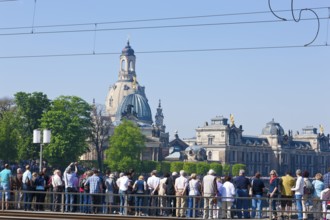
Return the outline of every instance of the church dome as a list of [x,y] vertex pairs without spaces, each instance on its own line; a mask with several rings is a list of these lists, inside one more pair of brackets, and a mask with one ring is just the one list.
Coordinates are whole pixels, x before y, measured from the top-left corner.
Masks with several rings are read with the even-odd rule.
[[131,47],[129,43],[129,41],[128,41],[126,46],[125,47],[122,51],[122,55],[127,56],[134,56],[134,51]]
[[273,120],[267,123],[265,128],[263,128],[262,133],[262,135],[280,135],[278,136],[284,135],[284,130],[280,124],[274,121],[274,118]]
[[131,114],[136,116],[138,120],[144,122],[152,124],[152,116],[150,107],[146,98],[139,94],[135,93],[129,95],[125,97],[119,106],[116,115],[116,119],[120,120],[123,114],[127,113],[128,109],[131,111]]

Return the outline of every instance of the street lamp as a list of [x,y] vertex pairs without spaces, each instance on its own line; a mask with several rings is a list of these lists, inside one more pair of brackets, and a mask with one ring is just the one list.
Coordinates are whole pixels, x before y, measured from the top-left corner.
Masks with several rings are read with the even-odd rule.
[[43,140],[41,143],[41,131],[39,129],[35,129],[34,131],[33,129],[33,143],[37,143],[40,144],[40,155],[39,168],[39,172],[43,171],[42,170],[42,150],[43,144],[45,144],[50,143],[51,131],[46,129],[43,130]]

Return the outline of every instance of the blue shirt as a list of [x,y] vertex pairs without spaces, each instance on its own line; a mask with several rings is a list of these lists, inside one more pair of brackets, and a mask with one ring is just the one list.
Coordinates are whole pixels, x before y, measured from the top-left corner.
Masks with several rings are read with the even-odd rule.
[[246,189],[247,191],[248,187],[249,185],[250,187],[250,182],[248,178],[244,176],[239,176],[235,178],[234,183],[235,187],[238,189]]
[[11,174],[11,170],[7,169],[3,169],[0,173],[1,183],[5,183],[9,184],[9,181],[12,175]]
[[101,178],[97,176],[94,173],[94,175],[88,178],[85,184],[85,185],[89,184],[90,193],[93,194],[97,193],[101,193],[100,189],[102,185],[101,184]]
[[325,189],[324,187],[325,185],[322,181],[318,180],[314,180],[312,183],[314,187],[314,191],[313,196],[316,197],[320,198],[321,191]]

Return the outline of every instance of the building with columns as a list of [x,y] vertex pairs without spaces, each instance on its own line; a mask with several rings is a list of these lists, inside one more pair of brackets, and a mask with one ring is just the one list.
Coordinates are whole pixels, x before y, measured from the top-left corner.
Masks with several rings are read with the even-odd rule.
[[247,136],[243,135],[243,126],[236,127],[233,116],[231,116],[231,123],[228,123],[228,119],[220,116],[211,119],[211,123],[206,122],[204,126],[196,128],[196,144],[206,149],[207,161],[213,161],[231,165],[239,163],[246,164],[248,175],[254,175],[255,171],[260,171],[263,175],[267,175],[273,169],[277,170],[280,174],[290,171],[294,172],[296,169],[307,170],[313,175],[318,172],[325,173],[330,164],[330,152],[329,135],[326,136],[323,132],[323,128],[318,134],[316,127],[308,127],[304,128],[302,134],[297,133],[294,136],[290,130],[286,135],[281,125],[273,120],[267,123],[263,129],[261,135],[255,136]]

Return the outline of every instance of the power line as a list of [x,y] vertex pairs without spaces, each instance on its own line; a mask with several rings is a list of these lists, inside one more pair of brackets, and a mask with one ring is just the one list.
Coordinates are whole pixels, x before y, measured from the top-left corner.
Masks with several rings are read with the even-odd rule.
[[[26,35],[35,34],[52,34],[73,33],[86,32],[107,31],[114,31],[133,30],[154,29],[175,28],[199,27],[208,26],[215,26],[238,25],[255,24],[268,23],[285,22],[282,20],[266,20],[260,21],[245,21],[233,22],[215,23],[193,24],[171,25],[146,26],[134,27],[109,28],[88,29],[68,30],[46,31],[36,31],[30,32],[8,33],[4,33],[0,34],[0,36]],[[323,19],[330,19],[327,17],[324,17],[320,18],[311,18],[302,19],[300,20],[304,21]],[[294,21],[293,19],[291,20],[285,20],[288,21]]]
[[[115,24],[127,23],[146,22],[158,21],[173,20],[195,19],[201,18],[222,17],[231,16],[250,15],[261,14],[272,13],[269,11],[256,11],[254,12],[244,12],[238,13],[218,14],[206,15],[186,16],[176,17],[154,18],[143,19],[125,20],[114,21],[98,22],[79,23],[69,24],[65,24],[45,25],[31,26],[9,27],[0,27],[0,30],[8,30],[21,29],[42,28],[64,27],[85,26],[93,25],[98,24],[96,25]],[[310,8],[316,10],[329,9],[329,5],[328,7],[322,7]],[[274,12],[288,12],[292,10],[277,10],[275,11],[271,11]],[[8,1],[16,1],[18,0],[6,0]],[[294,9],[294,11],[297,11],[301,9],[299,9]]]
[[[208,52],[231,51],[239,51],[258,50],[281,49],[289,49],[308,48],[312,48],[329,47],[330,45],[324,44],[320,44],[316,45],[309,45],[308,47],[300,45],[294,45],[272,46],[250,47],[225,48],[216,48],[196,49],[192,49],[170,50],[165,50],[143,51],[135,51],[135,53],[140,54],[154,54],[175,53],[179,53],[202,52]],[[44,58],[61,57],[84,56],[91,56],[96,55],[100,56],[105,55],[120,55],[120,53],[116,52],[100,52],[98,53],[94,52],[91,52],[87,53],[81,53],[59,54],[51,54],[31,55],[27,55],[5,56],[0,56],[0,59],[14,59],[37,58]]]

